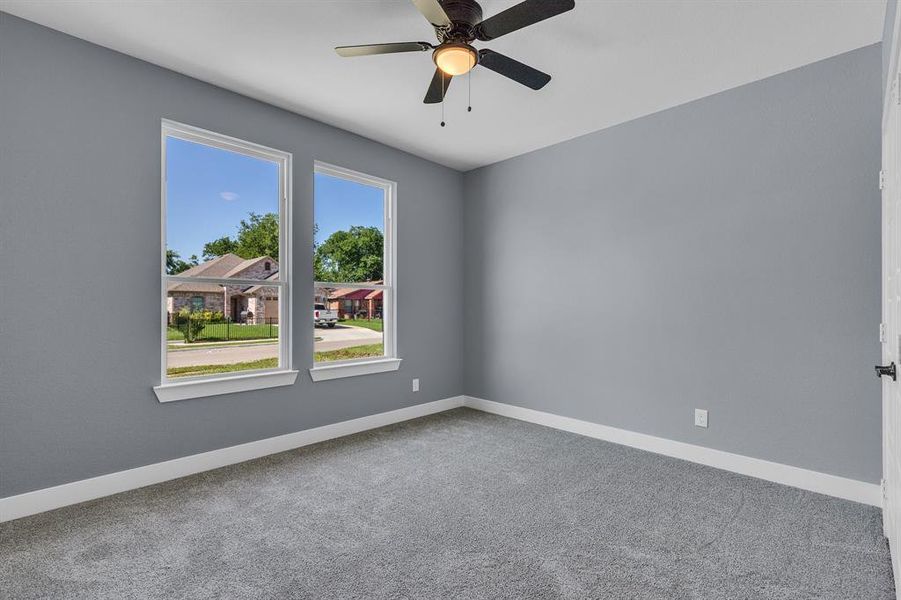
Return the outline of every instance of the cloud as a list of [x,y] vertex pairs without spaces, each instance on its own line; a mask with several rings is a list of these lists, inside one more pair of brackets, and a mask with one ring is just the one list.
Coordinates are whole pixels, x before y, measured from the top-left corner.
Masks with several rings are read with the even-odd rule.
[[233,201],[239,198],[239,196],[236,192],[225,191],[220,193],[221,198],[227,201]]

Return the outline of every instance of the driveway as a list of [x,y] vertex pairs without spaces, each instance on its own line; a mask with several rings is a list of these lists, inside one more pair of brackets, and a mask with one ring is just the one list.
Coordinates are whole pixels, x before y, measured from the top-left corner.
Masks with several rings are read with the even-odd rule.
[[369,329],[338,324],[333,328],[318,327],[314,329],[314,336],[321,339],[314,342],[314,351],[335,350],[355,346],[382,343],[383,334]]

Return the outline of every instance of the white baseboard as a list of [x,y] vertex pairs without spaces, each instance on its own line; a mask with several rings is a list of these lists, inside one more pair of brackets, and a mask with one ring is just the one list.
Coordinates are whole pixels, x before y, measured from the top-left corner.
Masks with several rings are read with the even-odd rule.
[[0,522],[11,520],[70,505],[178,478],[348,435],[456,408],[463,405],[464,397],[458,396],[283,435],[157,463],[0,499]]
[[819,493],[875,506],[881,506],[881,491],[878,485],[648,435],[539,411],[467,396],[458,396],[261,440],[153,464],[0,499],[0,522],[7,521],[253,459],[463,406],[685,460]]
[[753,477],[802,489],[878,507],[883,506],[880,484],[864,482],[727,452],[616,428],[512,405],[466,396],[464,403],[467,407],[525,421],[697,463]]

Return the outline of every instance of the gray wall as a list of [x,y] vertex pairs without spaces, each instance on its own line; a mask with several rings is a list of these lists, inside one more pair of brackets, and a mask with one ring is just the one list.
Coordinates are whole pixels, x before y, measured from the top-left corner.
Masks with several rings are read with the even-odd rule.
[[[876,182],[880,161],[880,48],[878,44],[466,174],[465,185],[466,394],[871,482],[880,480],[880,386],[871,369],[881,356],[876,332],[880,317],[880,200]],[[693,427],[693,407],[710,409],[710,429]]]
[[[459,394],[473,395],[869,481],[880,479],[879,385],[870,370],[879,357],[879,198],[874,183],[879,164],[879,47],[870,47],[463,175],[362,138],[0,13],[0,468],[0,497]],[[295,386],[160,405],[150,389],[158,380],[159,119],[169,118],[294,152],[295,314],[304,315],[311,286],[312,165],[315,158],[398,181],[399,353],[405,360],[399,372],[313,384],[303,371]],[[310,322],[298,317],[294,330],[296,367],[308,368],[313,341]],[[691,426],[695,406],[711,409],[709,431]],[[410,392],[410,378],[422,377],[422,392]]]
[[[461,390],[462,177],[459,173],[379,144],[1,13],[0,18],[0,313],[0,497],[460,394]],[[295,386],[160,405],[151,390],[159,376],[159,129],[163,116],[294,153],[295,309],[294,348],[296,367],[306,370],[312,359],[311,297],[312,169],[315,158],[398,181],[398,350],[404,361],[399,372],[313,384],[303,370]],[[411,393],[411,377],[422,378],[422,392]]]

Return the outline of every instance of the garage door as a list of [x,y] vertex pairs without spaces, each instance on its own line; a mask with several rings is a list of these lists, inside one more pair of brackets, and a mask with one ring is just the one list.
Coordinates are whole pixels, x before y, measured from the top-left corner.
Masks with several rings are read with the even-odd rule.
[[264,307],[266,322],[277,323],[279,314],[278,304],[279,304],[277,299],[266,299],[264,302]]

